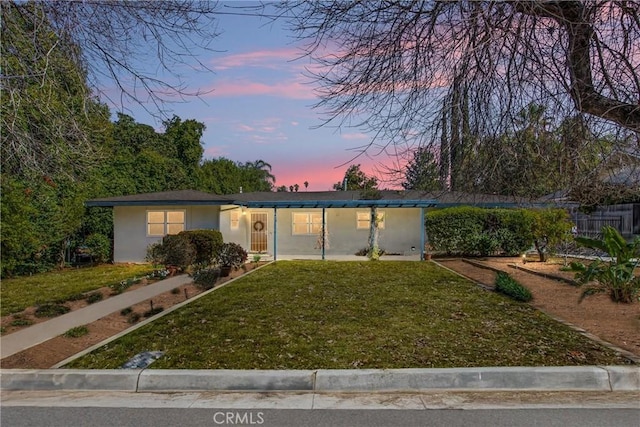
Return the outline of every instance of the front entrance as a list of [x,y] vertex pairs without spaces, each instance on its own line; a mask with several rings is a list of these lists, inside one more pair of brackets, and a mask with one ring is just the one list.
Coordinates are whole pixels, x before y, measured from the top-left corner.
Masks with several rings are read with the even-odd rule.
[[267,233],[268,217],[267,213],[251,213],[251,246],[250,251],[260,253],[267,252]]

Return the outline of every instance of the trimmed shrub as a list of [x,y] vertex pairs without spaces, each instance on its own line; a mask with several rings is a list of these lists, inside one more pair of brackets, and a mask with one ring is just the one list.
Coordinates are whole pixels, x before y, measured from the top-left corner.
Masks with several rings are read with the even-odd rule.
[[163,238],[162,243],[162,252],[165,265],[172,265],[184,269],[193,264],[196,259],[196,249],[189,239],[186,235],[177,234],[179,235],[168,235]]
[[194,284],[198,287],[202,289],[207,290],[213,288],[220,276],[220,268],[208,268],[196,271],[193,275]]
[[143,313],[143,315],[146,319],[147,318],[151,317],[163,311],[165,309],[161,306],[157,306]]
[[457,254],[471,254],[473,251],[473,244],[469,239],[470,236],[478,235],[482,233],[482,222],[479,217],[482,209],[469,207],[451,208],[428,211],[426,223],[426,231],[429,238],[429,242],[437,252],[444,252],[450,255]]
[[19,327],[25,326],[29,326],[33,324],[33,321],[32,321],[28,319],[18,318],[13,318],[15,319],[11,321],[10,326]]
[[517,301],[528,302],[533,298],[529,290],[506,273],[498,271],[495,283],[495,290],[498,292],[508,296]]
[[127,318],[127,322],[131,324],[137,323],[140,319],[141,318],[141,314],[136,312],[130,312]]
[[70,311],[70,308],[64,305],[58,304],[44,304],[37,307],[34,314],[37,317],[55,317],[60,315],[65,314]]
[[102,300],[104,298],[103,297],[102,293],[98,292],[93,292],[86,297],[86,301],[88,304],[92,304]]
[[533,217],[526,209],[488,209],[469,207],[457,207],[433,210],[428,212],[426,222],[426,229],[430,244],[435,252],[442,252],[452,255],[474,256],[479,255],[484,256],[501,253],[513,256],[523,253],[533,245]]
[[145,260],[150,263],[154,265],[164,265],[164,255],[162,241],[148,245],[146,252]]
[[186,236],[194,247],[196,252],[195,257],[195,263],[202,265],[210,265],[218,255],[223,244],[223,237],[221,232],[217,230],[209,230],[203,229],[201,230],[190,230],[179,233],[179,235]]
[[238,268],[243,265],[246,261],[248,257],[247,253],[239,244],[230,242],[231,243],[224,243],[221,248],[220,252],[216,258],[216,262],[221,266],[226,266],[231,267]]
[[87,327],[85,326],[79,326],[70,329],[63,334],[64,337],[73,338],[77,338],[88,334],[89,332]]
[[87,248],[91,257],[91,260],[96,263],[103,263],[108,262],[111,258],[111,240],[107,237],[99,233],[95,233],[90,235],[85,239],[84,244]]

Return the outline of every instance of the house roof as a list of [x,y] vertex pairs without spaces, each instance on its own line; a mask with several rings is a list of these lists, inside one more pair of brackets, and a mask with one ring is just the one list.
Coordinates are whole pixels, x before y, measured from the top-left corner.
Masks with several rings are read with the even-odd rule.
[[149,206],[172,205],[214,205],[233,204],[233,199],[229,199],[228,197],[194,190],[179,190],[173,191],[147,193],[112,197],[93,199],[88,201],[84,204],[89,207],[129,206]]
[[380,192],[381,198],[376,200],[364,199],[360,191],[288,192],[260,192],[240,193],[222,196],[208,193],[190,190],[174,191],[142,194],[89,200],[85,206],[149,206],[172,205],[238,205],[254,208],[311,208],[406,207],[446,207],[464,205],[483,207],[498,207],[535,206],[540,204],[529,200],[497,195],[475,194],[456,192],[428,192],[412,190],[408,191],[386,190]]

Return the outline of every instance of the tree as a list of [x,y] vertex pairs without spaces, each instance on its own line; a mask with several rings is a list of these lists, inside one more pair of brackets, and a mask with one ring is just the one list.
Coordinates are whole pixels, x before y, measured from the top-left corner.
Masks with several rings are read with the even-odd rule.
[[198,170],[198,189],[215,193],[216,194],[233,194],[242,191],[246,192],[263,191],[271,191],[275,182],[275,177],[271,172],[271,166],[262,160],[244,163],[240,162],[234,162],[226,158],[220,157],[221,158],[205,160]]
[[191,119],[183,121],[175,115],[169,120],[164,121],[165,131],[164,135],[167,140],[166,146],[169,151],[164,154],[170,157],[174,157],[181,161],[187,171],[194,172],[199,165],[204,153],[201,140],[203,133],[206,128],[204,124],[195,120]]
[[333,185],[333,189],[337,191],[341,191],[345,190],[345,184],[346,186],[346,190],[360,190],[377,188],[378,184],[377,178],[368,176],[360,170],[360,164],[355,165],[351,165],[345,173],[343,180]]
[[[96,95],[123,110],[128,103],[137,102],[156,115],[165,115],[164,101],[181,100],[190,95],[198,95],[199,91],[189,91],[180,73],[186,68],[207,69],[196,57],[218,35],[215,21],[216,3],[196,0],[154,1],[137,1],[95,0],[91,1],[0,1],[2,45],[0,80],[3,93],[1,114],[3,171],[8,164],[14,170],[28,171],[43,175],[55,175],[61,172],[68,173],[96,158],[94,140],[97,133],[86,126],[86,112],[97,108]],[[74,100],[72,106],[64,99],[71,95]]]
[[402,187],[407,190],[411,190],[434,191],[442,189],[442,185],[440,181],[439,170],[439,166],[436,161],[433,152],[426,147],[418,147],[413,153],[413,157],[407,165],[405,172],[405,179],[402,183]]
[[79,58],[79,47],[71,40],[55,33],[55,29],[37,3],[30,2],[19,5],[2,1],[0,8],[2,23],[1,29],[0,84],[2,95],[0,102],[0,128],[2,136],[2,171],[16,178],[32,179],[45,175],[50,177],[63,176],[74,177],[85,172],[100,156],[100,142],[109,126],[109,111],[92,97],[86,82],[86,70]]
[[531,231],[534,238],[534,245],[538,253],[541,262],[546,261],[549,253],[555,247],[559,245],[569,235],[572,225],[568,218],[568,214],[566,210],[562,209],[540,209],[527,212],[532,222],[532,227]]
[[[512,130],[520,112],[532,104],[543,105],[547,114],[560,121],[581,114],[592,131],[611,136],[619,146],[637,146],[640,129],[640,61],[636,40],[640,39],[640,8],[633,1],[548,1],[538,0],[510,2],[465,0],[449,2],[431,0],[420,2],[386,2],[290,1],[281,6],[292,29],[305,44],[304,51],[317,62],[315,77],[321,100],[315,105],[325,113],[324,124],[351,126],[355,124],[376,136],[362,151],[374,147],[377,152],[401,152],[423,146],[440,154],[441,182],[450,190],[465,191],[477,186],[486,174],[500,166],[495,157],[484,157],[489,163],[480,168],[474,165],[480,146],[512,141],[501,137]],[[561,148],[581,163],[581,153],[571,146]]]
[[262,160],[257,160],[253,162],[248,162],[240,166],[245,172],[248,180],[259,184],[254,186],[256,187],[251,190],[246,191],[271,191],[271,190],[275,184],[276,180],[275,176],[271,173],[272,167],[270,164]]
[[[514,2],[465,0],[456,2],[425,1],[421,2],[320,2],[290,1],[282,5],[283,14],[299,37],[308,42],[306,49],[322,67],[316,76],[320,85],[321,106],[326,107],[330,119],[362,118],[363,125],[381,132],[382,136],[396,136],[439,119],[429,113],[448,92],[440,89],[458,85],[461,101],[467,96],[483,97],[484,105],[493,104],[502,112],[514,112],[534,99],[552,100],[565,107],[570,101],[574,110],[596,116],[636,132],[640,132],[640,110],[636,97],[640,90],[640,67],[636,41],[640,36],[640,11],[634,1],[605,1],[597,2],[532,0]],[[324,49],[327,45],[337,50],[328,56]]]
[[306,180],[303,184],[305,188],[305,190],[308,188],[309,182],[307,181]]

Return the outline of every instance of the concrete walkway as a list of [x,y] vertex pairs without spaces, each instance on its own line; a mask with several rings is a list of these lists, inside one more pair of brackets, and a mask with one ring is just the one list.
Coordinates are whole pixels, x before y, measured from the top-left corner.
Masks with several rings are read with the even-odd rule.
[[101,318],[130,306],[171,290],[184,284],[190,283],[192,279],[187,275],[179,275],[124,293],[90,305],[86,307],[29,327],[20,331],[0,337],[0,358],[4,358],[63,334],[71,328],[88,324]]

